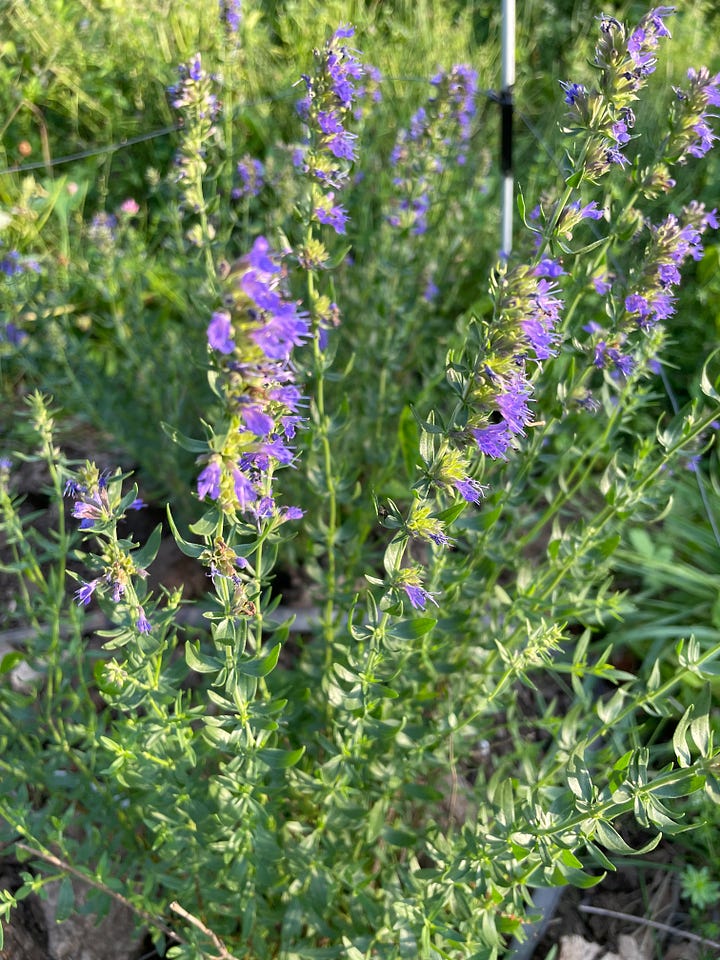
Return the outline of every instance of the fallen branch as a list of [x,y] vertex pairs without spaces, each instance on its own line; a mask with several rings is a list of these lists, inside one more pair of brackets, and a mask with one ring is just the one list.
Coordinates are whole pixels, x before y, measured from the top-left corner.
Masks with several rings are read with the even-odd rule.
[[143,920],[177,942],[186,945],[187,941],[176,933],[161,920],[148,912],[137,906],[121,894],[115,891],[49,852],[43,851],[19,841],[14,844],[18,850],[22,850],[30,856],[35,857],[56,867],[64,872],[77,878],[88,885],[106,894],[138,916]]
[[[75,877],[92,887],[106,894],[170,938],[183,945],[187,945],[188,941],[173,931],[165,922],[134,904],[124,896],[84,873],[50,852],[40,850],[17,840],[15,846],[29,855],[42,860]],[[199,930],[210,939],[218,953],[216,960],[239,960],[228,951],[221,939],[200,920],[191,914],[175,900],[170,905],[170,909]]]
[[210,939],[217,950],[219,951],[218,960],[237,960],[237,958],[229,952],[220,938],[201,921],[195,917],[182,907],[177,901],[173,901],[169,908],[198,929]]
[[720,950],[720,943],[683,930],[678,929],[667,924],[634,915],[608,909],[581,904],[578,909],[583,912],[625,920],[656,929],[699,944]]

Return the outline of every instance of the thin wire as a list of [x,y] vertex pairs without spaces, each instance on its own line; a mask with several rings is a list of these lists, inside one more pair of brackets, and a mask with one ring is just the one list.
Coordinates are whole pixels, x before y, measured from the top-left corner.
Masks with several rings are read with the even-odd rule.
[[175,124],[170,126],[130,138],[125,138],[117,143],[101,147],[92,148],[46,161],[37,161],[25,164],[13,166],[0,170],[0,175],[30,171],[42,168],[53,167],[72,162],[109,153],[132,146],[138,143],[147,141],[167,135],[180,129],[180,124]]
[[542,148],[557,169],[559,173],[564,174],[564,168],[561,160],[559,160],[556,154],[550,147],[539,131],[526,114],[519,112],[517,114],[530,132],[535,140]]
[[[10,166],[0,170],[0,176],[10,174],[30,172],[39,169],[46,169],[85,159],[103,155],[125,149],[140,143],[166,136],[181,129],[181,124],[177,123],[150,132],[123,139],[110,145],[89,148],[85,150],[45,161],[38,161]],[[241,103],[237,106],[243,109],[286,100],[295,94],[294,87],[275,95]],[[428,77],[387,77],[388,81],[407,83],[428,83]],[[492,101],[498,101],[498,94],[490,90],[479,90],[478,94]]]

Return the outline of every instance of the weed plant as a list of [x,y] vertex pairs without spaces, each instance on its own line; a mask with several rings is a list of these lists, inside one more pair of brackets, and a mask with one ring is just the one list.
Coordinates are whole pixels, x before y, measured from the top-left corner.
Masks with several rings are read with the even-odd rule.
[[[675,410],[664,401],[676,356],[671,336],[718,295],[711,276],[704,302],[680,281],[719,226],[700,189],[710,161],[720,77],[693,60],[670,82],[662,62],[684,20],[662,6],[621,19],[603,14],[588,29],[593,47],[566,53],[573,70],[548,92],[559,105],[560,134],[544,130],[557,165],[535,163],[519,195],[517,247],[498,256],[493,105],[481,78],[496,65],[492,43],[408,83],[410,31],[427,21],[465,54],[460,38],[497,27],[481,6],[326,4],[331,31],[296,3],[170,9],[151,36],[179,56],[174,78],[146,60],[112,92],[91,71],[102,67],[102,19],[89,17],[87,51],[98,125],[80,125],[79,75],[52,68],[52,38],[36,3],[10,5],[7,76],[21,76],[44,46],[47,103],[59,103],[58,132],[77,142],[101,129],[103,110],[174,126],[173,154],[139,171],[91,177],[82,161],[77,178],[13,174],[2,180],[4,403],[25,416],[16,424],[0,467],[3,572],[15,585],[5,624],[12,647],[0,661],[0,843],[26,862],[22,888],[1,895],[1,915],[60,878],[59,919],[74,911],[74,879],[91,888],[88,907],[101,912],[113,898],[130,907],[163,956],[190,958],[498,958],[533,915],[532,888],[594,884],[629,855],[709,819],[720,796],[714,714],[719,650],[710,539],[707,580],[694,583],[688,553],[676,596],[666,596],[667,564],[686,549],[672,531],[708,516],[682,477],[704,475],[720,414],[714,338],[693,326],[698,353],[681,360],[687,377]],[[162,525],[144,543],[127,521],[146,507],[128,473],[71,459],[58,441],[83,419],[102,429],[139,466],[144,488],[169,497],[166,528],[187,560],[207,572],[204,596],[183,598],[182,588],[149,587]],[[8,104],[7,140],[31,137],[41,92],[23,93],[25,112]],[[40,517],[18,491],[19,463],[44,475],[48,507]],[[310,609],[293,611],[280,601],[279,573],[290,571],[306,588]],[[669,547],[652,548],[648,525],[664,519]],[[634,816],[644,837],[636,849],[623,838],[625,818]],[[412,37],[418,51],[438,49],[428,26]]]

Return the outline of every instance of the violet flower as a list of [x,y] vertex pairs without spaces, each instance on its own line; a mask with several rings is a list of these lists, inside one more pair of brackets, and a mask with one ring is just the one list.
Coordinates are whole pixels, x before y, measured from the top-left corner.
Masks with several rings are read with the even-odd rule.
[[226,310],[215,312],[208,328],[208,343],[214,353],[219,375],[218,385],[224,395],[231,427],[227,432],[223,449],[213,453],[198,476],[197,491],[199,499],[207,497],[219,502],[221,509],[252,513],[258,522],[274,518],[291,520],[295,515],[277,508],[271,489],[276,468],[293,462],[294,453],[287,441],[292,439],[302,422],[299,412],[305,400],[296,384],[292,352],[310,337],[309,317],[287,296],[286,279],[277,254],[272,251],[266,238],[260,235],[227,278]]
[[356,53],[346,42],[354,36],[354,27],[340,26],[317,54],[314,75],[302,75],[306,93],[297,106],[306,128],[305,144],[298,156],[296,164],[314,180],[312,215],[317,222],[331,226],[339,234],[345,233],[347,214],[343,206],[334,201],[335,192],[342,189],[348,181],[350,167],[356,158],[356,136],[346,126],[361,91],[360,82],[366,75],[366,69],[361,63]]
[[476,71],[464,64],[457,64],[448,72],[440,72],[430,80],[433,90],[425,106],[419,107],[411,119],[409,127],[399,133],[389,161],[395,170],[393,183],[397,190],[388,219],[391,226],[407,230],[414,235],[422,235],[427,231],[431,196],[435,193],[438,179],[447,168],[465,164],[468,155],[470,139],[476,118],[478,85]]

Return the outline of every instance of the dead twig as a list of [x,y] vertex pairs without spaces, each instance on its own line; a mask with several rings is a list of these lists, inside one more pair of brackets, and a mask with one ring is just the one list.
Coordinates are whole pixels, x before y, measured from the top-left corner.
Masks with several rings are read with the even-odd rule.
[[22,850],[30,856],[40,859],[77,878],[88,885],[106,894],[127,908],[146,922],[177,942],[186,945],[187,941],[173,931],[164,921],[135,905],[124,896],[91,877],[49,852],[41,850],[19,841],[14,844],[18,850]]
[[200,920],[192,915],[175,900],[170,905],[170,909],[197,928],[211,940],[215,948],[219,951],[218,960],[237,960],[237,958],[228,951],[221,939]]
[[663,931],[672,935],[709,947],[720,950],[720,943],[676,928],[670,925],[638,916],[608,909],[581,904],[578,909],[582,912],[605,916],[628,921]]
[[[185,945],[189,944],[187,940],[175,932],[162,920],[135,905],[124,896],[84,873],[50,852],[37,849],[18,840],[15,846],[29,855],[44,861],[73,876],[92,887],[106,894],[140,917],[149,925],[154,927],[176,942]],[[199,930],[210,939],[218,953],[216,960],[239,960],[230,953],[220,938],[200,920],[191,914],[175,900],[170,905],[170,909]]]

